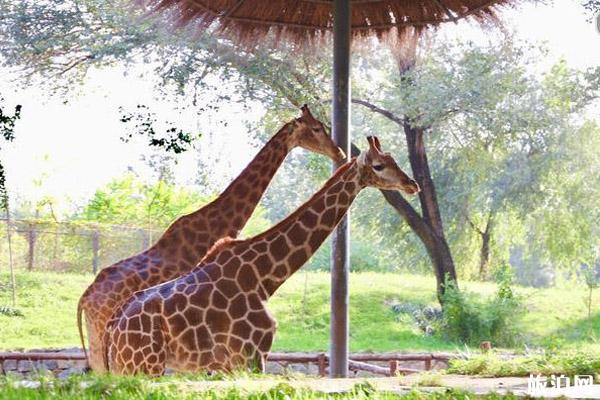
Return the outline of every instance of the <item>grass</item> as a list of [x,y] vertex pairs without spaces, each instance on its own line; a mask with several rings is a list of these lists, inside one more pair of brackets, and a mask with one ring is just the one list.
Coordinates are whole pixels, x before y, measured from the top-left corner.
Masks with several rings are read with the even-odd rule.
[[465,375],[476,375],[494,377],[519,376],[527,376],[531,374],[552,375],[564,375],[572,377],[576,375],[596,375],[596,380],[600,373],[600,351],[596,349],[587,350],[567,350],[522,356],[511,358],[502,357],[492,352],[487,354],[475,355],[467,359],[460,359],[452,360],[446,373]]
[[0,377],[0,398],[7,400],[36,400],[40,399],[83,400],[91,399],[136,400],[148,399],[157,400],[186,399],[221,399],[290,400],[334,399],[338,400],[363,399],[440,400],[453,399],[461,400],[476,399],[517,399],[513,395],[503,396],[493,394],[482,396],[476,396],[470,393],[456,390],[442,390],[431,392],[421,392],[415,389],[402,395],[378,390],[368,382],[361,382],[354,385],[348,391],[339,393],[327,393],[302,387],[302,381],[297,379],[273,378],[268,387],[260,389],[256,387],[241,387],[242,380],[219,388],[212,386],[200,387],[188,378],[173,377],[157,379],[140,377],[91,376],[75,376],[63,381],[42,375],[24,385],[21,381]]
[[[437,337],[426,337],[408,321],[399,320],[386,303],[391,300],[436,305],[433,277],[403,274],[363,272],[351,274],[350,287],[351,351],[445,351],[465,348]],[[79,345],[75,315],[78,298],[92,279],[91,275],[21,271],[17,274],[18,296],[17,307],[23,317],[0,315],[0,349],[26,349],[46,347],[66,347]],[[524,295],[528,311],[524,318],[522,342],[532,346],[542,346],[550,350],[570,348],[588,347],[600,348],[597,339],[600,335],[600,311],[589,321],[583,300],[586,292],[584,286],[566,285],[562,287],[543,289],[517,288],[518,293]],[[273,351],[324,351],[328,349],[329,331],[329,276],[326,272],[298,272],[282,286],[270,303],[270,309],[278,320],[279,327]],[[485,295],[497,290],[494,284],[462,281],[461,288]],[[9,276],[4,271],[0,275],[0,306],[10,305]],[[593,299],[596,305],[600,299],[600,290]]]

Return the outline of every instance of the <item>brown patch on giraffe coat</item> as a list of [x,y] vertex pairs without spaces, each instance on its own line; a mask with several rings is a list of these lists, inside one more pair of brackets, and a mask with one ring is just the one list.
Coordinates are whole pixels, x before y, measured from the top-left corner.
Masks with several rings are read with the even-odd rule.
[[316,229],[318,230],[313,231],[310,238],[309,242],[310,248],[311,246],[311,251],[315,252],[323,241],[325,240],[329,233],[329,231],[322,229]]
[[[253,203],[258,203],[259,199],[260,201],[261,194],[258,192],[252,192],[250,195],[248,200]],[[261,186],[265,187],[266,185],[263,183]],[[266,183],[268,184],[268,182]]]
[[241,257],[244,261],[249,262],[256,258],[258,255],[258,253],[254,250],[251,248],[244,252]]
[[[188,300],[186,296],[180,293],[174,293],[169,299],[165,300],[164,309],[167,316],[179,311],[183,311],[186,307],[188,303]],[[149,302],[145,304],[150,304]]]
[[284,278],[287,275],[288,271],[287,267],[284,265],[283,264],[278,264],[273,272],[273,276],[280,280]]
[[242,217],[238,216],[237,217],[233,219],[232,224],[233,227],[239,228],[243,227],[244,223]]
[[265,253],[267,250],[267,243],[265,242],[257,242],[259,243],[254,243],[252,247],[253,247],[254,250],[260,254]]
[[271,279],[268,278],[263,280],[263,285],[268,294],[273,294],[279,286],[279,283]]
[[270,273],[272,266],[272,262],[268,255],[264,254],[260,256],[255,260],[254,264],[257,269],[258,273],[262,276],[268,275]]
[[286,240],[285,236],[280,235],[270,244],[269,249],[271,254],[276,261],[280,261],[284,259],[289,251],[289,247]]
[[267,332],[262,338],[258,345],[259,350],[263,352],[268,352],[271,348],[273,340],[273,335],[271,332]]
[[217,332],[225,332],[229,331],[231,323],[231,319],[229,315],[225,312],[210,308],[206,312],[206,321],[209,329],[213,334]]
[[240,318],[244,316],[247,310],[246,297],[241,293],[231,300],[230,305],[228,311],[232,318],[236,319]]
[[190,242],[194,242],[195,240],[196,232],[188,227],[189,226],[187,226],[183,228],[183,234],[187,241]]
[[187,322],[188,326],[196,326],[202,323],[202,313],[199,308],[194,307],[191,307],[186,310],[183,314]]
[[207,275],[211,281],[215,282],[219,280],[219,279],[222,275],[222,269],[213,263],[206,266],[202,269]]
[[304,212],[299,220],[306,228],[310,229],[314,228],[317,225],[318,221],[318,215],[308,210]]
[[304,249],[300,249],[292,253],[288,259],[288,262],[293,266],[300,266],[304,264],[308,259],[308,255]]
[[152,320],[150,316],[144,313],[142,314],[140,314],[140,321],[142,329],[140,330],[145,331],[149,331],[152,325]]
[[210,301],[211,287],[206,285],[202,285],[190,298],[190,302],[202,308],[206,308],[209,304]]
[[252,328],[249,323],[245,320],[239,320],[234,323],[232,331],[232,334],[239,337],[244,339],[249,338],[250,335],[252,331]]
[[250,293],[247,297],[248,305],[251,310],[258,310],[263,308],[263,305],[257,293]]
[[179,336],[188,325],[186,320],[183,315],[178,313],[179,314],[175,314],[167,319],[170,330],[172,336],[175,337]]
[[328,227],[332,227],[334,225],[336,213],[334,208],[331,208],[326,211],[321,217],[321,223]]
[[243,292],[247,292],[255,288],[258,283],[258,279],[255,273],[253,268],[248,264],[243,264],[240,268],[237,276],[237,280]]
[[130,330],[138,331],[141,330],[141,325],[140,318],[141,317],[137,316],[132,318],[128,321],[128,324],[127,329]]
[[184,347],[189,350],[192,351],[196,348],[196,336],[194,330],[190,327],[188,327],[185,331],[178,339],[178,343],[179,343]]
[[321,213],[325,208],[325,202],[323,197],[319,197],[316,202],[312,205],[312,210],[313,210],[318,213]]
[[222,293],[227,297],[230,298],[232,297],[239,292],[239,288],[237,284],[234,280],[222,278],[222,279],[217,282],[217,286]]
[[251,338],[252,342],[256,344],[260,342],[260,338],[261,339],[263,334],[261,331],[257,330],[256,329],[253,333]]
[[192,264],[198,261],[197,258],[196,254],[194,254],[194,251],[188,246],[183,246],[181,250],[181,255],[185,261],[186,261],[190,264]]
[[229,336],[227,345],[235,352],[239,352],[241,349],[243,345],[243,341],[240,339],[234,336]]
[[233,258],[233,254],[230,249],[226,249],[221,252],[218,255],[215,262],[216,262],[216,264],[222,265],[226,263],[232,256]]
[[338,196],[338,203],[341,204],[346,205],[349,203],[349,199],[348,195],[344,192],[341,192]]
[[209,349],[213,346],[213,341],[210,333],[205,325],[200,325],[193,330],[195,330],[196,340],[198,344],[198,347],[200,350],[205,349]]
[[301,225],[297,223],[292,225],[292,226],[288,232],[288,237],[293,245],[298,246],[302,245],[305,242],[308,235],[307,231],[303,229]]
[[222,344],[218,344],[214,346],[213,351],[214,357],[216,361],[223,364],[228,357],[229,355],[229,350]]
[[326,197],[326,205],[328,208],[333,207],[336,203],[337,199],[337,195],[336,194],[332,194]]
[[217,290],[213,290],[212,297],[212,305],[218,309],[225,310],[228,306],[228,301],[226,297],[219,291]]

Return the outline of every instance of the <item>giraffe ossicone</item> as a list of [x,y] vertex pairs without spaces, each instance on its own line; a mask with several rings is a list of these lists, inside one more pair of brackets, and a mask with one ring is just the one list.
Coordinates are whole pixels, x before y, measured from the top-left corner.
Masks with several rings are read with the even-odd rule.
[[295,212],[265,232],[246,240],[221,239],[193,271],[175,280],[138,292],[117,311],[108,325],[105,336],[106,367],[111,373],[161,375],[167,367],[177,371],[229,371],[239,368],[257,367],[262,370],[278,325],[265,304],[281,285],[310,258],[340,221],[360,191],[367,186],[383,189],[398,190],[411,194],[419,191],[419,185],[404,173],[389,154],[383,152],[377,138],[369,137],[369,149],[337,170],[321,189]]
[[346,159],[343,151],[335,145],[320,121],[314,118],[306,105],[301,108],[300,117],[288,122],[275,134],[241,173],[217,199],[196,211],[175,221],[158,240],[155,244],[141,253],[120,261],[102,270],[80,298],[77,314],[78,326],[84,350],[85,344],[83,339],[82,314],[85,313],[90,351],[88,360],[91,368],[97,372],[105,372],[103,360],[104,351],[102,341],[106,324],[117,308],[136,292],[176,278],[191,271],[216,241],[226,236],[236,237],[249,219],[276,172],[290,151],[297,146],[327,156],[336,161]]

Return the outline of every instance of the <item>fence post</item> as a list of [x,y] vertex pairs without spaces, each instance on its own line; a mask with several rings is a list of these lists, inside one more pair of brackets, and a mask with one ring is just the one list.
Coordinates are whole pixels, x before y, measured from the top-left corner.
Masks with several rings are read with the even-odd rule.
[[35,255],[35,247],[37,236],[36,227],[36,223],[28,223],[27,239],[28,243],[28,252],[27,263],[28,261],[27,267],[29,271],[33,270]]
[[150,244],[149,235],[145,230],[141,229],[139,231],[142,237],[142,252],[150,247]]
[[100,239],[98,230],[96,229],[95,229],[92,234],[92,239],[93,257],[92,262],[93,272],[94,276],[96,274],[98,270],[99,260],[99,253],[100,243],[99,239]]
[[16,307],[16,282],[14,270],[13,259],[12,245],[11,236],[11,230],[10,226],[11,220],[10,215],[9,206],[7,203],[5,209],[6,214],[7,238],[8,242],[9,262],[9,267],[11,280],[12,304],[13,307]]
[[432,365],[433,355],[430,354],[429,356],[430,357],[425,360],[425,370],[429,371],[430,369],[431,371]]
[[390,376],[392,377],[396,376],[396,374],[398,370],[398,361],[396,360],[390,360],[389,365],[390,372]]
[[324,353],[320,353],[318,356],[318,370],[319,376],[323,377],[326,376],[326,356]]

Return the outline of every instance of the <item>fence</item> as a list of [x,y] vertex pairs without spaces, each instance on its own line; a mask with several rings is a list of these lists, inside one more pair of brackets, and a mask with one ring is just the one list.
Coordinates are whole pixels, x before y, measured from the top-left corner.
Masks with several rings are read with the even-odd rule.
[[[415,373],[440,367],[445,368],[450,360],[457,357],[457,354],[445,353],[356,353],[350,355],[349,370],[354,373],[363,372],[372,375],[394,376],[399,373],[404,374]],[[0,374],[12,372],[17,373],[26,373],[38,370],[49,370],[57,374],[69,369],[83,370],[87,365],[84,355],[80,350],[73,351],[36,351],[21,353],[14,352],[0,353]],[[302,372],[309,375],[326,376],[328,372],[329,356],[325,353],[270,353],[267,359],[267,373],[279,373],[287,371],[291,367],[304,366]],[[410,368],[402,364],[410,362]],[[414,363],[422,363],[416,369]]]
[[[12,251],[13,266],[17,269],[36,270],[63,272],[89,272],[96,273],[99,269],[147,248],[164,231],[156,229],[148,229],[132,226],[113,225],[84,222],[57,222],[45,220],[23,219],[10,219],[10,227],[4,217],[0,222],[0,270],[9,264],[9,251]],[[11,246],[8,245],[8,236],[10,230]]]

